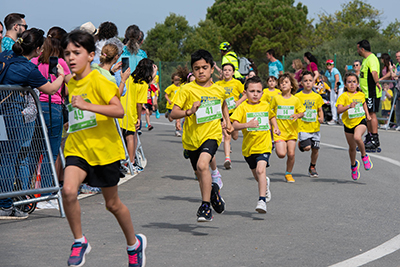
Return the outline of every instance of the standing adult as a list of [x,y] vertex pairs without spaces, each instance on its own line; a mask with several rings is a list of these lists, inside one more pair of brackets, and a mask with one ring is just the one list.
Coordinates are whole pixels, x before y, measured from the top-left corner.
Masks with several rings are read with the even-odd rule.
[[326,62],[326,66],[327,70],[326,69],[325,75],[330,83],[331,88],[330,93],[330,100],[332,116],[332,120],[328,122],[329,125],[333,125],[337,123],[338,121],[338,117],[336,105],[336,101],[338,98],[343,92],[344,86],[342,78],[340,73],[337,68],[334,67],[334,61],[330,59],[329,58]]
[[275,57],[275,53],[274,49],[270,49],[266,52],[266,56],[269,61],[268,66],[269,72],[269,76],[273,76],[277,78],[278,79],[280,74],[283,74],[283,66],[281,62],[277,59]]
[[[382,63],[384,67],[382,69],[382,76],[379,80],[381,81],[386,80],[392,80],[393,72],[394,68],[395,70],[395,66],[393,63],[389,54],[387,53],[383,53],[381,56],[381,63]],[[393,83],[390,83],[389,88],[393,88]]]
[[104,22],[99,26],[97,35],[98,39],[95,44],[96,44],[96,47],[95,56],[92,62],[93,63],[101,64],[100,63],[100,61],[101,51],[107,40],[108,40],[114,37],[118,37],[118,31],[117,27],[114,23],[107,21],[108,22]]
[[[229,42],[224,42],[220,44],[220,50],[222,57],[222,61],[221,65],[225,65],[225,64],[229,63],[233,65],[235,69],[234,73],[234,77],[237,79],[243,79],[244,77],[240,74],[239,69],[239,64],[237,54],[233,51],[231,51],[231,47],[232,48]],[[221,76],[222,74],[222,70],[215,65],[216,68],[219,72]]]
[[371,121],[367,121],[367,126],[369,134],[367,134],[365,142],[367,149],[377,149],[380,145],[378,133],[378,122],[376,114],[379,110],[380,103],[380,99],[382,95],[382,89],[379,83],[380,64],[378,59],[371,51],[371,47],[369,41],[364,39],[364,40],[357,42],[357,50],[358,54],[364,58],[362,64],[361,68],[360,81],[360,87],[365,95],[368,110],[371,117]]
[[318,67],[318,61],[315,56],[313,56],[310,52],[306,52],[304,55],[304,60],[307,65],[305,69],[313,73],[314,73],[314,83],[312,84],[315,84],[319,76]]
[[6,29],[6,33],[1,43],[1,51],[12,50],[12,47],[16,41],[18,37],[20,37],[25,30],[27,30],[28,26],[26,23],[24,14],[14,13],[10,13],[12,14],[9,14],[5,17],[4,22]]
[[399,131],[400,131],[400,81],[398,80],[400,76],[400,50],[396,52],[396,58],[397,62],[395,66],[396,70],[395,69],[395,74],[394,78],[397,80],[397,84],[396,89],[397,87],[397,93],[396,106],[395,115],[396,113],[396,122],[397,126],[396,130]]
[[[1,21],[0,20],[0,46],[2,42],[3,36],[3,25]],[[2,50],[1,45],[0,47],[0,52],[2,52]]]
[[133,72],[138,64],[143,58],[147,58],[147,55],[145,51],[141,49],[140,48],[143,42],[144,38],[144,36],[137,25],[131,25],[126,29],[125,33],[125,37],[124,41],[126,41],[126,45],[124,46],[122,54],[119,60],[117,61],[120,61],[122,57],[128,57],[129,59],[129,67],[131,70],[131,72]]
[[295,71],[295,75],[294,76],[298,83],[300,84],[302,79],[303,65],[303,64],[300,59],[294,59],[292,62],[292,67]]

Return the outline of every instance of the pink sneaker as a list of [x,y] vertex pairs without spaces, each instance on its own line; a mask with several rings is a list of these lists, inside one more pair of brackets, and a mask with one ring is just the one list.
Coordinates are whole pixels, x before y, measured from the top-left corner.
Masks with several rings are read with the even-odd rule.
[[352,175],[352,179],[354,180],[358,180],[360,177],[359,166],[359,162],[360,161],[356,160],[356,165],[355,167],[351,167]]
[[362,160],[364,165],[365,170],[367,170],[367,171],[373,168],[373,164],[370,159],[370,157],[366,154],[363,158],[362,156]]

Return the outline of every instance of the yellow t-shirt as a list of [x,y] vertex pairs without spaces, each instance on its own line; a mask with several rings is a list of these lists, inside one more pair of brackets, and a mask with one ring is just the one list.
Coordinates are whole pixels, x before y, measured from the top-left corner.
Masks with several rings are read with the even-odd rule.
[[294,95],[299,98],[301,102],[306,109],[304,117],[300,119],[299,123],[299,132],[304,132],[311,133],[320,131],[320,124],[318,120],[319,117],[318,110],[324,103],[322,97],[318,94],[312,91],[308,94],[306,94],[302,91]]
[[[110,164],[125,158],[125,155],[121,139],[119,135],[113,118],[96,113],[97,126],[71,133],[69,135],[66,141],[64,152],[65,156],[76,156],[84,159],[92,166]],[[69,96],[70,101],[73,96],[79,95],[88,100],[93,104],[102,105],[108,105],[111,99],[115,96],[119,97],[119,90],[117,86],[102,75],[97,70],[93,70],[85,77],[78,81],[73,78],[71,78],[68,84]]]
[[271,92],[268,88],[264,88],[263,90],[263,94],[260,100],[261,101],[267,101],[268,103],[272,103],[271,102],[274,97],[275,96],[282,93],[281,92],[279,89],[274,88],[273,92],[272,90]]
[[305,107],[301,104],[300,99],[295,96],[291,95],[290,99],[286,99],[280,94],[274,97],[271,102],[271,117],[277,117],[277,123],[278,127],[281,132],[279,136],[274,133],[274,140],[282,140],[286,141],[291,140],[297,140],[298,136],[298,120],[294,121],[288,118],[291,114],[296,114],[300,113],[305,112]]
[[136,131],[135,126],[138,120],[137,109],[137,105],[138,103],[142,104],[146,104],[147,102],[148,85],[146,82],[138,83],[134,83],[133,77],[131,75],[126,82],[126,87],[127,89],[125,95],[121,97],[121,103],[124,109],[125,114],[123,118],[119,120],[120,127],[126,130],[134,132]]
[[[227,82],[224,80],[217,81],[216,84],[222,86],[225,90],[226,98],[234,97],[234,101],[236,102],[239,100],[240,96],[240,94],[243,94],[244,89],[244,85],[238,80],[234,78]],[[234,109],[234,108],[229,110],[231,113]]]
[[[382,103],[382,110],[391,110],[391,99],[388,99],[386,96],[385,99]],[[393,97],[393,91],[390,89],[389,88],[386,92],[386,95],[391,95],[389,96]]]
[[179,89],[180,89],[180,87],[175,85],[176,84],[171,84],[170,86],[165,89],[165,92],[168,96],[171,101],[171,104],[167,103],[169,102],[167,100],[166,107],[168,109],[172,109],[173,107],[173,101],[174,97]]
[[[247,128],[242,130],[243,136],[242,148],[242,152],[243,156],[248,157],[253,154],[271,153],[272,147],[272,142],[271,137],[270,130],[266,131],[248,131]],[[254,105],[249,104],[247,100],[238,106],[234,112],[230,117],[231,121],[237,121],[240,123],[247,123],[247,113],[256,112],[268,112],[269,119],[271,119],[270,105],[266,101],[262,101],[258,104]]]
[[[211,139],[216,140],[219,146],[222,140],[222,132],[221,123],[219,119],[208,122],[197,124],[196,117],[196,113],[190,116],[185,118],[182,141],[184,149],[194,151],[198,149],[206,140]],[[225,89],[218,85],[214,84],[209,87],[205,87],[199,86],[195,81],[188,84],[184,85],[176,96],[174,102],[175,105],[179,106],[182,110],[186,110],[192,108],[194,102],[199,101],[203,104],[204,102],[214,100],[221,100],[221,110],[223,102],[226,98]]]
[[[341,105],[346,106],[352,103],[352,102],[361,103],[363,104],[365,101],[365,94],[361,92],[357,92],[354,94],[346,91],[337,99],[336,106]],[[359,124],[365,117],[365,115],[363,116],[358,117],[350,119],[348,115],[349,109],[344,112],[342,116],[342,121],[347,128],[353,128]]]

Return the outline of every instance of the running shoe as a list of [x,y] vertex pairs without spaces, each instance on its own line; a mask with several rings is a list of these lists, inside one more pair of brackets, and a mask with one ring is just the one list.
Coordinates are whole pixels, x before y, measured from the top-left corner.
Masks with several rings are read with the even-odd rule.
[[268,177],[266,177],[267,183],[266,197],[266,201],[267,203],[271,201],[271,197],[270,184],[270,178]]
[[73,243],[73,244],[71,248],[71,252],[70,256],[68,260],[68,266],[83,266],[85,263],[85,255],[89,253],[91,251],[91,247],[87,240],[85,236],[85,241],[84,243],[78,242]]
[[135,169],[139,172],[141,172],[145,169],[144,168],[140,166],[135,162],[133,165]]
[[287,174],[286,173],[285,178],[288,183],[294,183],[295,181],[292,176],[291,174]]
[[211,204],[213,208],[216,212],[220,214],[224,212],[225,208],[225,203],[224,199],[220,196],[220,189],[217,183],[212,183],[211,200]]
[[[150,131],[155,128],[151,125],[148,125],[148,131]],[[147,127],[147,126],[146,125],[146,127]]]
[[232,166],[231,159],[229,158],[225,158],[224,166],[226,170],[227,169],[228,170],[232,168]]
[[356,166],[354,167],[351,166],[352,175],[352,179],[354,180],[358,180],[360,177],[359,166],[359,162],[360,161],[356,160]]
[[366,154],[363,158],[362,156],[362,160],[364,165],[365,170],[367,170],[367,171],[373,168],[373,164],[371,160],[370,159],[369,155]]
[[315,166],[310,166],[308,171],[309,171],[310,178],[311,177],[318,178],[318,174],[316,170]]
[[146,263],[145,250],[147,246],[147,239],[145,235],[141,234],[137,234],[136,237],[139,243],[139,247],[136,249],[131,251],[127,250],[129,262],[129,267],[144,267]]
[[181,133],[178,131],[176,131],[175,134],[176,137],[181,137]]
[[85,194],[97,194],[102,192],[101,189],[102,188],[94,187],[93,187],[87,184],[82,184],[80,187],[80,193]]
[[187,150],[185,148],[183,151],[183,155],[185,159],[189,159],[189,154]]
[[159,119],[160,118],[160,114],[158,110],[158,108],[155,112],[156,119]]
[[335,125],[338,123],[334,120],[330,120],[332,121],[328,121],[327,124],[330,125]]
[[257,203],[257,205],[255,209],[258,213],[263,213],[263,214],[267,213],[267,207],[266,202],[262,201],[264,200],[259,200]]
[[28,218],[29,214],[22,211],[14,207],[10,207],[9,209],[4,208],[0,208],[0,220],[20,220]]
[[217,174],[213,175],[214,174],[211,174],[212,178],[212,182],[215,183],[217,183],[220,189],[222,189],[223,185],[222,179],[221,179],[222,177],[218,170],[217,169]]
[[206,204],[202,204],[199,208],[197,214],[197,221],[200,222],[209,222],[213,220],[212,212],[210,207]]
[[146,123],[145,125],[146,129],[148,127],[148,123]]

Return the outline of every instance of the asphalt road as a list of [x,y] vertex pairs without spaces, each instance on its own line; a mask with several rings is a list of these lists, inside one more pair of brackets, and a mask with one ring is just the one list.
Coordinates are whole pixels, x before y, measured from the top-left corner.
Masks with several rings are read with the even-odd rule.
[[[221,193],[226,202],[226,210],[222,215],[214,213],[214,220],[209,223],[196,223],[196,213],[201,201],[199,187],[188,160],[183,159],[181,139],[174,136],[174,127],[163,118],[156,120],[152,117],[154,129],[149,132],[145,128],[141,139],[148,162],[144,172],[120,186],[119,192],[122,200],[130,209],[136,232],[145,234],[148,238],[147,257],[147,266],[332,266],[369,266],[400,266],[400,237],[390,243],[384,243],[400,235],[399,175],[400,169],[400,132],[390,131],[380,131],[382,153],[372,155],[373,169],[369,171],[361,170],[361,178],[357,181],[351,180],[349,158],[346,149],[347,145],[342,127],[322,125],[321,130],[321,149],[317,167],[319,178],[311,178],[307,175],[310,153],[302,153],[296,149],[296,161],[293,173],[295,184],[289,184],[284,181],[286,159],[280,160],[273,152],[267,174],[271,179],[272,200],[268,205],[268,214],[259,214],[254,211],[258,198],[257,185],[241,153],[242,137],[232,143],[232,170],[223,170],[224,154],[221,146],[217,154],[217,162],[224,184]],[[57,210],[37,210],[25,221],[0,221],[0,266],[66,266],[73,239],[66,219],[60,218]],[[102,195],[96,195],[79,201],[83,210],[82,223],[85,234],[92,246],[92,252],[87,256],[85,266],[128,266],[124,237],[113,215],[105,210]]]

